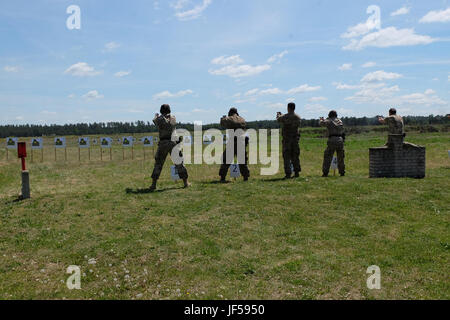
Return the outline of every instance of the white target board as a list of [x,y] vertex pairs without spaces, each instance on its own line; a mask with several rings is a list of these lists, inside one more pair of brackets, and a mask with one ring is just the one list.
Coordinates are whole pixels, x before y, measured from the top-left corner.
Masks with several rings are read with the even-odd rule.
[[332,161],[331,165],[331,169],[334,170],[338,169],[338,163],[336,155],[335,157],[334,155]]
[[88,137],[80,137],[78,140],[78,144],[79,148],[89,148],[90,146],[90,138]]
[[232,164],[230,167],[230,174],[231,178],[236,178],[240,177],[241,173],[240,175],[240,169],[238,164]]
[[171,177],[173,181],[177,181],[180,180],[180,177],[177,169],[175,165],[172,165],[171,168]]
[[18,138],[8,137],[6,140],[6,148],[9,149],[17,149]]
[[64,137],[56,137],[54,140],[54,144],[55,148],[59,149],[63,149],[66,148],[66,138]]
[[203,143],[206,145],[208,145],[212,143],[212,136],[210,135],[204,135],[203,138]]
[[41,138],[33,138],[30,143],[31,145],[32,150],[38,150],[43,148],[43,139]]
[[102,137],[100,140],[100,144],[101,148],[111,148],[112,144],[112,139],[108,137]]
[[122,146],[125,147],[132,147],[134,142],[134,138],[131,136],[127,137],[123,137],[122,140]]
[[141,140],[143,144],[144,147],[152,147],[154,144],[153,140],[153,136],[147,136],[142,138],[141,139]]

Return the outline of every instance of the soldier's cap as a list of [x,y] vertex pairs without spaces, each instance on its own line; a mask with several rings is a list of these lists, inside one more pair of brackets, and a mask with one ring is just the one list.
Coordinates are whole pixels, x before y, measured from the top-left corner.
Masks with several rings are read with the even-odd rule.
[[395,108],[391,108],[389,111],[389,114],[392,115],[396,115],[397,111]]
[[160,109],[160,113],[164,115],[170,114],[171,112],[171,110],[170,105],[166,104],[163,104]]
[[295,110],[296,106],[295,103],[291,102],[289,103],[288,104],[288,109]]
[[236,114],[237,115],[239,115],[237,109],[235,107],[231,107],[233,108],[230,108],[228,115],[228,116],[232,116]]

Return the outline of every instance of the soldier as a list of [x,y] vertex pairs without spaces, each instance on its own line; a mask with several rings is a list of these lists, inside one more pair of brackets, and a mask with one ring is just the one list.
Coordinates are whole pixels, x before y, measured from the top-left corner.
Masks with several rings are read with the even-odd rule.
[[286,174],[285,179],[290,179],[292,174],[291,165],[292,163],[295,174],[295,177],[299,177],[299,172],[301,172],[300,157],[299,138],[300,140],[299,128],[301,119],[295,112],[295,103],[289,103],[287,107],[288,113],[284,115],[280,112],[277,113],[277,121],[282,124],[283,149],[284,169]]
[[330,111],[327,119],[320,117],[320,125],[326,127],[328,136],[327,148],[324,153],[323,169],[323,177],[327,177],[329,172],[333,156],[335,152],[337,153],[338,167],[340,175],[343,176],[345,175],[345,165],[344,161],[345,155],[344,147],[345,135],[344,130],[343,123],[337,116],[337,112],[333,110]]
[[[154,191],[156,188],[157,181],[159,178],[165,161],[168,154],[172,152],[173,148],[177,146],[177,144],[181,142],[181,139],[177,142],[172,141],[172,135],[175,130],[176,122],[175,116],[171,115],[171,110],[169,105],[165,104],[160,108],[161,115],[156,114],[153,123],[157,126],[159,133],[159,139],[158,148],[155,157],[155,166],[152,175],[153,182],[149,190]],[[176,165],[177,172],[184,183],[184,187],[186,188],[190,186],[188,179],[188,172],[183,163]],[[182,154],[180,150],[180,158]]]
[[389,129],[389,133],[387,145],[390,146],[392,143],[390,134],[391,135],[405,135],[404,129],[404,125],[402,117],[397,115],[397,112],[395,108],[391,108],[389,111],[389,115],[387,118],[379,117],[378,116],[378,121],[382,124],[387,124]]
[[245,153],[245,160],[244,164],[239,164],[240,171],[243,177],[244,181],[248,181],[250,174],[248,167],[248,154],[247,152],[248,138],[241,136],[236,130],[240,129],[244,130],[246,127],[246,123],[244,119],[238,113],[237,108],[231,108],[229,111],[228,116],[224,116],[221,118],[220,125],[226,129],[234,130],[234,143],[229,141],[226,146],[225,150],[222,157],[222,164],[220,168],[219,174],[221,178],[220,182],[225,183],[227,174],[232,161],[228,160],[226,155],[227,153],[227,149],[232,148],[231,144],[234,144],[233,158],[238,155],[238,144],[244,144],[243,149]]

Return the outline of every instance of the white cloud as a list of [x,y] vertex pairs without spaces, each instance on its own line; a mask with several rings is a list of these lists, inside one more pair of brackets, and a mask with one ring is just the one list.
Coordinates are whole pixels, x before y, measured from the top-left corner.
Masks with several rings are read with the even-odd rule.
[[266,105],[265,103],[266,107],[276,109],[281,109],[285,107],[285,105],[281,103],[266,103]]
[[309,100],[309,102],[315,102],[325,101],[329,100],[325,97],[311,97]]
[[14,73],[15,73],[19,72],[20,68],[21,67],[15,66],[5,66],[4,69],[5,72]]
[[116,77],[123,77],[127,76],[131,74],[131,71],[120,71],[116,73],[113,75]]
[[211,61],[212,64],[221,65],[231,65],[240,64],[244,62],[244,60],[240,58],[240,55],[233,55],[233,56],[226,57],[228,56],[222,56],[215,58]]
[[41,113],[41,114],[48,115],[55,115],[58,113],[56,112],[45,110],[44,109]]
[[271,57],[266,61],[269,63],[271,63],[280,62],[283,57],[287,54],[288,54],[288,51],[286,50],[278,54],[276,54]]
[[307,104],[304,107],[304,111],[305,109],[306,113],[310,114],[314,113],[315,114],[323,113],[328,111],[328,108],[320,104]]
[[74,94],[70,94],[68,97],[68,98],[73,99],[77,96]]
[[405,95],[400,97],[400,99],[403,103],[410,104],[415,104],[428,106],[435,105],[445,105],[449,103],[445,101],[436,96],[432,96],[421,93],[412,93],[414,94]]
[[250,90],[245,93],[245,96],[248,96],[256,94],[256,93],[260,90],[256,88],[251,90]]
[[342,34],[341,37],[344,38],[351,38],[358,37],[365,34],[369,33],[371,29],[372,29],[370,25],[365,22],[348,28],[346,33]]
[[73,76],[83,77],[88,76],[95,76],[101,74],[101,72],[97,71],[86,63],[84,62],[80,62],[71,66],[63,73],[68,74],[69,74]]
[[156,100],[171,98],[177,98],[185,96],[191,94],[193,94],[193,91],[189,89],[185,90],[183,90],[176,93],[172,93],[169,91],[164,91],[154,95],[153,98]]
[[395,73],[391,73],[380,70],[378,71],[372,72],[367,74],[362,78],[361,82],[372,82],[388,80],[392,80],[397,79],[403,77],[401,74]]
[[303,93],[315,91],[320,90],[321,88],[320,86],[316,86],[314,87],[307,84],[305,84],[291,89],[290,90],[286,92],[291,95],[292,94]]
[[91,90],[93,91],[90,91],[81,97],[84,97],[82,98],[90,100],[93,99],[99,99],[104,98],[104,96],[99,94],[100,93],[96,90]]
[[204,10],[206,10],[208,6],[212,3],[212,0],[202,0],[201,4],[196,5],[193,9],[185,10],[188,3],[188,1],[184,0],[179,0],[173,7],[176,11],[175,15],[178,19],[182,21],[191,20],[195,19],[201,16]]
[[270,94],[278,95],[276,94],[283,94],[283,91],[278,88],[272,88],[268,89],[262,90],[258,93],[261,95]]
[[312,86],[307,85],[309,84],[306,84],[299,86],[286,91],[282,90],[278,88],[271,88],[263,90],[255,89],[250,90],[246,92],[245,96],[264,95],[276,95],[285,94],[292,95],[294,94],[310,92],[319,90],[322,88],[319,86],[314,87]]
[[105,44],[105,50],[108,51],[112,51],[120,47],[121,46],[120,44],[113,41],[111,42],[109,42]]
[[427,95],[435,94],[437,92],[435,90],[431,89],[427,89],[425,92],[426,96]]
[[435,11],[431,11],[429,12],[423,17],[418,21],[421,23],[425,23],[444,22],[450,22],[450,7],[445,10]]
[[352,69],[352,65],[351,63],[348,63],[344,64],[342,66],[338,67],[338,70],[343,71],[347,71]]
[[376,63],[374,62],[368,62],[362,65],[363,68],[368,68],[375,67],[376,65]]
[[434,39],[429,36],[423,35],[419,35],[415,33],[414,29],[398,29],[394,27],[389,27],[375,32],[369,33],[359,40],[353,39],[351,41],[348,45],[343,47],[344,50],[348,50],[357,51],[361,50],[367,47],[373,47],[384,48],[396,46],[405,46],[422,45],[429,44],[435,41],[437,39]]
[[247,77],[257,75],[263,72],[271,69],[271,66],[266,64],[267,65],[258,65],[254,66],[248,65],[229,65],[217,70],[209,70],[209,73],[213,75],[223,75],[228,76],[234,78]]
[[23,116],[18,116],[14,119],[21,121],[25,119],[24,118]]
[[396,16],[408,14],[410,12],[410,8],[405,6],[401,8],[400,8],[397,10],[391,13],[391,16]]
[[336,86],[336,89],[341,90],[351,90],[356,89],[360,87],[360,85],[353,85],[343,84],[341,83],[333,82],[333,85]]
[[450,81],[450,74],[448,77],[448,81]]

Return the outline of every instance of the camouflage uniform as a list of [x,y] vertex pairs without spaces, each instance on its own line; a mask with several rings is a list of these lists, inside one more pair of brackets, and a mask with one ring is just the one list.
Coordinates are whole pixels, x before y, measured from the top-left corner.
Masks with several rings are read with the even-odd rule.
[[[153,120],[159,131],[159,139],[158,148],[155,157],[155,166],[152,175],[152,179],[157,180],[159,178],[166,159],[167,155],[172,152],[173,148],[177,146],[177,143],[171,140],[172,138],[172,134],[175,130],[176,122],[175,116],[171,115],[163,116],[165,115],[161,115]],[[176,165],[177,171],[181,179],[188,179],[188,173],[183,163]],[[182,157],[182,153],[180,150],[180,157]]]
[[393,144],[392,138],[391,135],[403,135],[404,137],[404,125],[402,117],[401,117],[397,115],[390,115],[389,117],[385,118],[385,122],[388,126],[388,133],[389,131],[387,146],[389,146]]
[[[245,164],[239,164],[240,171],[244,179],[249,179],[250,173],[248,167],[248,153],[247,151],[248,139],[246,138],[235,136],[234,139],[234,156],[237,157],[238,151],[238,143],[245,143],[244,149],[245,151]],[[222,118],[220,122],[221,126],[227,129],[237,130],[238,129],[245,129],[246,123],[244,119],[236,114]],[[225,150],[222,157],[222,164],[220,168],[219,174],[223,180],[227,176],[228,170],[231,164],[226,157],[227,149],[231,147],[231,142],[228,142]]]
[[282,139],[283,150],[284,168],[286,176],[291,176],[291,162],[294,168],[294,172],[297,173],[301,172],[300,157],[300,152],[299,143],[300,135],[298,130],[300,125],[301,118],[294,112],[289,112],[288,114],[282,115],[277,116],[277,121],[282,124],[282,133],[283,141]]
[[339,173],[344,176],[345,172],[345,165],[344,160],[345,156],[344,145],[344,131],[343,122],[338,118],[328,118],[325,120],[321,120],[319,125],[327,127],[328,137],[327,148],[324,153],[323,168],[323,174],[328,175],[333,156],[336,151],[337,156]]

